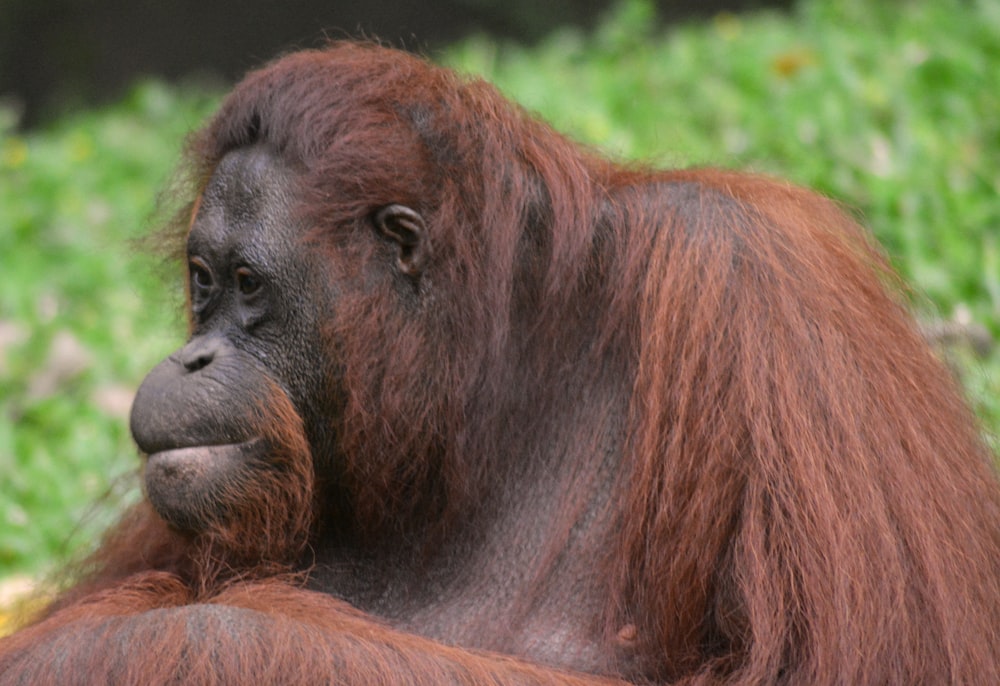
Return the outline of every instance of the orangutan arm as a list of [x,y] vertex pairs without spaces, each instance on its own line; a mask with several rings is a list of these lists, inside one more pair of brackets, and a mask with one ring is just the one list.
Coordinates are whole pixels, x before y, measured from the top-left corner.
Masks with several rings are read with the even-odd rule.
[[236,585],[204,603],[187,604],[188,592],[173,576],[152,572],[62,609],[36,625],[0,641],[0,684],[44,685],[82,683],[123,684],[296,684],[327,683],[368,685],[373,683],[438,684],[614,684],[620,681],[554,670],[502,655],[466,651],[388,628],[336,599],[277,581]]

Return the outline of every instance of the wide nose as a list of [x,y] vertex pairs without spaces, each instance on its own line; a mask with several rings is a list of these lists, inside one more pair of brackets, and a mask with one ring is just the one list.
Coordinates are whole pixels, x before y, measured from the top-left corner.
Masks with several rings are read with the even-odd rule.
[[142,452],[149,454],[182,447],[242,442],[251,437],[254,425],[252,421],[261,399],[265,397],[271,386],[270,380],[252,357],[234,348],[223,336],[209,334],[192,340],[155,366],[142,382],[134,399],[130,417],[132,436]]
[[212,363],[224,345],[223,340],[216,336],[194,338],[177,353],[178,359],[188,373],[192,373],[201,370]]

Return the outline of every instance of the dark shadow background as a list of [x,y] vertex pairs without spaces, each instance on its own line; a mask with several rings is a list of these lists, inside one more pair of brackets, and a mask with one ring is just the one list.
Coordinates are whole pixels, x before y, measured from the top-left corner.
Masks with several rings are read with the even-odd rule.
[[[317,46],[327,38],[373,36],[392,45],[426,53],[476,31],[530,45],[558,26],[592,27],[616,0],[369,0],[0,0],[0,100],[19,111],[21,125],[32,126],[72,108],[93,105],[117,96],[139,76],[157,76],[172,80],[191,78],[231,83],[248,69],[285,50]],[[764,7],[787,7],[791,0],[656,0],[660,23]]]

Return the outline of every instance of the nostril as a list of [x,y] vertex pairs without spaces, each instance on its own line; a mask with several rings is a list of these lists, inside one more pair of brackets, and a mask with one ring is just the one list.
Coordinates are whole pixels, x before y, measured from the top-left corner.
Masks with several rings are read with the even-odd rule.
[[189,372],[196,372],[208,366],[214,360],[214,354],[209,353],[205,353],[189,359],[185,359],[184,363],[185,369]]
[[189,374],[203,369],[211,364],[214,360],[219,350],[219,341],[215,338],[197,339],[191,341],[180,351],[179,360]]

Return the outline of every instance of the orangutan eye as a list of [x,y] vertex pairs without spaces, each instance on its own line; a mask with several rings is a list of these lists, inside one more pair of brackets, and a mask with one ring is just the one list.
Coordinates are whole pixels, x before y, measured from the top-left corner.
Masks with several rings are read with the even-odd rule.
[[238,290],[245,296],[251,296],[257,293],[261,287],[261,282],[248,268],[239,268],[236,273],[236,281]]
[[213,277],[210,271],[204,263],[194,258],[189,264],[191,291],[192,302],[197,305],[205,302],[209,297],[215,285]]

